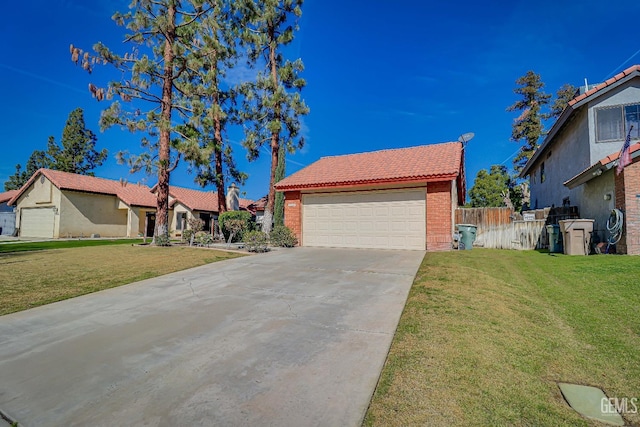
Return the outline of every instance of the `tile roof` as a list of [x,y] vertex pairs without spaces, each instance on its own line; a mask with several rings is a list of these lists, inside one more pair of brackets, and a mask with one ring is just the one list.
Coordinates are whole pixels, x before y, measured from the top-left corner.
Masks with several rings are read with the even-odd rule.
[[113,195],[119,198],[128,205],[147,207],[156,207],[157,203],[156,198],[150,191],[150,189],[147,185],[134,184],[107,179],[65,172],[47,169],[39,169],[9,202],[10,204],[14,204],[19,197],[33,182],[38,176],[43,175],[53,183],[58,188],[62,190],[68,190],[102,194]]
[[633,65],[616,75],[609,79],[604,82],[597,85],[591,89],[569,101],[569,106],[572,106],[579,102],[600,91],[605,88],[610,86],[626,77],[635,72],[640,72],[640,65]]
[[563,127],[580,107],[585,103],[591,101],[594,97],[598,97],[605,94],[619,84],[623,84],[627,80],[640,76],[640,65],[633,65],[602,83],[596,85],[591,89],[569,101],[567,106],[559,117],[553,124],[542,143],[529,159],[521,171],[519,176],[523,178],[529,175],[532,167],[552,143],[556,135]]
[[461,174],[462,164],[462,144],[458,142],[444,143],[397,149],[392,149],[348,155],[325,157],[275,184],[278,190],[305,188],[335,187],[340,185],[369,184],[433,180],[439,178],[453,178]]
[[4,192],[0,193],[0,204],[5,203],[11,200],[19,191],[20,190],[11,190]]
[[[605,167],[609,169],[618,163],[613,164],[618,160],[621,151],[617,151],[600,160],[587,168],[575,176],[563,183],[566,186],[572,189],[584,183],[601,174],[602,172],[601,168]],[[632,158],[633,159],[640,156],[640,141],[630,146],[629,152]],[[633,154],[637,152],[639,154]],[[596,171],[600,170],[600,172]]]
[[213,212],[218,212],[218,200],[217,193],[212,191],[206,191],[170,186],[169,190],[169,194],[175,199],[173,203],[177,201],[183,204],[191,210],[195,210]]

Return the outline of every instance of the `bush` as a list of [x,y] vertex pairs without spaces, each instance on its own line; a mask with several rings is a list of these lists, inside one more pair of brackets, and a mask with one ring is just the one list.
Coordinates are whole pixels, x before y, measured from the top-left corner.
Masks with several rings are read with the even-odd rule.
[[233,241],[241,241],[244,232],[252,230],[252,216],[250,212],[244,211],[229,211],[221,214],[218,219],[219,225],[222,232],[226,241],[228,241],[230,233],[229,229],[226,225],[229,220],[237,220],[242,221],[243,225],[241,230],[234,235]]
[[207,246],[213,243],[213,238],[210,233],[208,233],[204,231],[200,231],[195,234],[195,239],[194,239],[197,245],[202,246]]
[[261,231],[249,231],[244,234],[243,239],[244,244],[246,249],[251,252],[266,252],[268,244],[268,238],[266,234]]
[[286,247],[293,247],[297,245],[298,241],[292,231],[287,226],[279,225],[274,227],[270,235],[270,241],[273,246]]
[[158,235],[154,237],[154,244],[157,246],[170,246],[170,239],[168,235]]
[[190,243],[191,237],[194,233],[195,232],[191,229],[184,229],[182,233],[182,240],[187,243]]

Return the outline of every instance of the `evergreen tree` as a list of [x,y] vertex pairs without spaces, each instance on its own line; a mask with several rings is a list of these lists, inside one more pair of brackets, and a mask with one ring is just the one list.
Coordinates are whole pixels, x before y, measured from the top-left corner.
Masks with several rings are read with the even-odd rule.
[[63,130],[61,141],[61,148],[56,144],[53,137],[49,138],[47,154],[52,161],[52,169],[79,174],[94,176],[93,169],[103,164],[107,157],[107,150],[103,149],[99,153],[95,148],[97,137],[91,130],[86,128],[83,112],[82,108],[77,108],[69,114],[66,124]]
[[227,210],[225,192],[225,176],[241,184],[245,181],[247,176],[236,168],[232,153],[232,147],[224,137],[229,118],[233,113],[233,107],[235,99],[235,92],[229,85],[225,85],[223,80],[228,70],[234,67],[237,61],[236,40],[239,28],[241,17],[234,16],[229,0],[217,0],[211,2],[213,8],[204,16],[188,50],[189,58],[190,80],[181,87],[182,93],[186,95],[186,101],[192,113],[192,129],[200,145],[184,155],[195,167],[197,171],[196,181],[202,186],[213,183],[216,187],[218,198],[218,210],[220,214]]
[[509,174],[506,167],[502,165],[492,165],[489,172],[485,169],[480,170],[477,174],[474,182],[474,186],[470,189],[469,194],[471,207],[498,207],[505,206],[505,197],[507,195],[513,206],[517,212],[522,206],[522,189]]
[[271,232],[275,200],[275,180],[281,145],[291,152],[304,146],[304,139],[300,134],[300,116],[308,114],[309,110],[299,93],[306,84],[305,80],[299,77],[304,68],[301,59],[285,60],[283,52],[284,47],[293,41],[295,31],[297,27],[293,21],[301,16],[303,0],[239,0],[236,5],[248,22],[242,37],[247,46],[249,59],[255,64],[260,60],[264,67],[258,74],[254,83],[245,85],[242,89],[244,97],[241,119],[251,122],[251,126],[246,126],[243,144],[247,149],[249,160],[254,160],[258,157],[260,149],[267,144],[271,155],[269,186],[262,231],[266,233]]
[[[200,23],[200,19],[213,8],[209,3],[197,0],[184,1],[172,0],[133,0],[127,13],[117,12],[113,18],[118,25],[125,26],[130,33],[125,36],[125,42],[133,45],[132,51],[120,56],[101,43],[94,45],[94,55],[71,46],[72,60],[89,72],[96,63],[112,64],[121,74],[121,80],[111,82],[106,89],[90,85],[93,96],[99,101],[117,94],[130,109],[115,101],[103,112],[100,123],[103,129],[116,125],[123,126],[132,132],[139,131],[147,133],[151,138],[142,137],[142,146],[147,150],[139,155],[132,155],[127,152],[119,152],[119,160],[127,162],[133,171],[142,170],[158,173],[156,225],[153,242],[160,245],[168,244],[169,239],[168,218],[168,207],[170,174],[177,166],[181,152],[192,149],[193,140],[182,135],[182,139],[172,138],[180,132],[173,113],[178,112],[187,123],[189,119],[187,112],[180,100],[179,84],[188,74],[189,65],[185,47],[191,43]],[[141,104],[150,107],[145,111],[140,111]]]
[[[284,226],[284,202],[285,204],[284,195],[282,192],[277,192],[275,197],[274,212],[274,226]],[[276,170],[275,179],[275,183],[276,183],[283,179],[285,175],[285,171],[286,151],[284,145],[281,145],[279,154],[278,163]]]
[[568,104],[569,101],[573,99],[576,95],[578,89],[574,86],[570,84],[564,84],[556,93],[556,97],[552,104],[550,108],[550,112],[544,115],[544,119],[557,119],[562,113]]
[[49,137],[46,151],[40,150],[33,151],[28,160],[24,172],[20,164],[16,165],[16,172],[5,184],[5,189],[20,189],[36,171],[41,168],[51,169],[80,174],[94,176],[92,170],[102,164],[107,156],[106,148],[99,152],[94,149],[97,139],[94,133],[86,128],[82,109],[78,108],[69,114],[61,139],[62,147],[58,146],[53,136]]
[[510,112],[518,111],[522,112],[515,120],[512,127],[511,141],[522,143],[520,150],[513,161],[514,169],[516,173],[520,173],[539,145],[539,140],[542,135],[544,130],[542,120],[544,117],[542,113],[542,108],[549,103],[550,95],[543,92],[544,83],[541,80],[540,75],[529,70],[525,75],[517,79],[515,83],[519,86],[513,91],[522,98],[506,109]]

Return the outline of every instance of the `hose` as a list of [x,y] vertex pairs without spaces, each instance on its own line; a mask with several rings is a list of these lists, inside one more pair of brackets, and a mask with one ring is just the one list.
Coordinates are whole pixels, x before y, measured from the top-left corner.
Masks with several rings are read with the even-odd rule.
[[624,216],[621,210],[617,209],[613,209],[607,222],[606,226],[607,230],[610,234],[609,238],[607,240],[609,245],[614,245],[618,243],[622,237]]

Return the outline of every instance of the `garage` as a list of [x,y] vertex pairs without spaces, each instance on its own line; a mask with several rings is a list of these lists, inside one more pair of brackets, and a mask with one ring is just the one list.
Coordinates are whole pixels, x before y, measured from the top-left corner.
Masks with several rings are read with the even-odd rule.
[[426,224],[425,218],[426,208],[426,190],[422,188],[413,190],[352,192],[315,194],[304,194],[303,199],[303,242],[304,246],[321,247],[402,249],[425,250]]
[[292,231],[301,246],[356,248],[396,249],[439,251],[451,250],[454,230],[453,220],[455,208],[465,202],[464,151],[460,141],[324,157],[276,183],[275,188],[284,194],[284,224]]
[[55,216],[52,208],[23,208],[21,211],[20,236],[27,237],[54,238],[54,224]]

